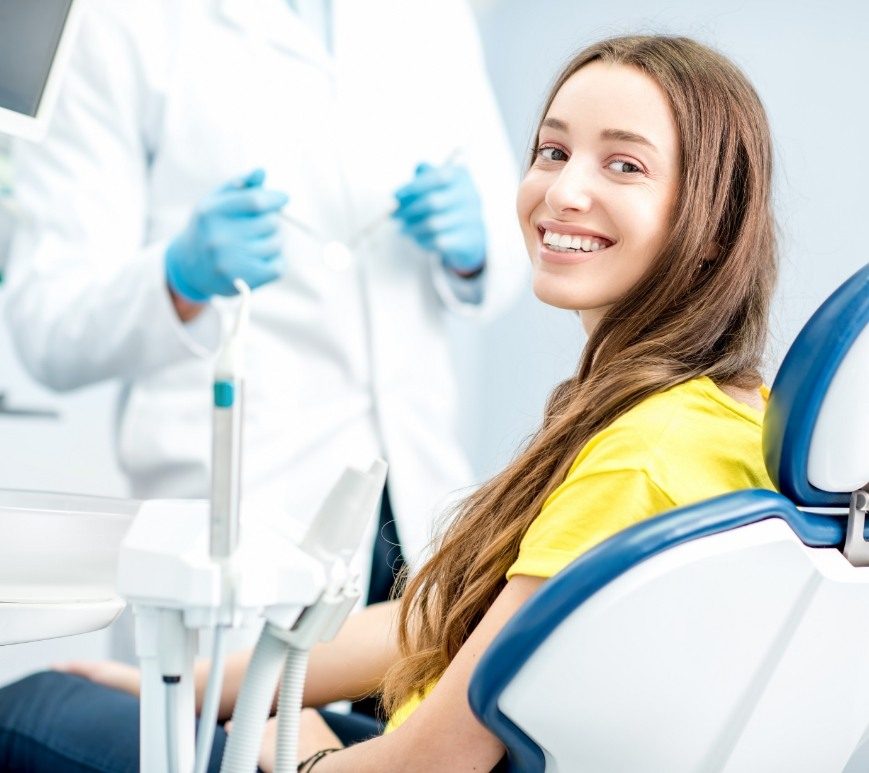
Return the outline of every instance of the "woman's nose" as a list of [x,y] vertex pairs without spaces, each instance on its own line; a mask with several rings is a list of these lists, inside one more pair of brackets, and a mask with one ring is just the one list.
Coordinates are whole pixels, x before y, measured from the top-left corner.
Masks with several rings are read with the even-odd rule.
[[589,170],[578,164],[573,166],[569,163],[562,168],[560,173],[550,186],[545,195],[545,201],[554,213],[571,211],[586,212],[590,210],[594,199],[592,188],[591,174]]

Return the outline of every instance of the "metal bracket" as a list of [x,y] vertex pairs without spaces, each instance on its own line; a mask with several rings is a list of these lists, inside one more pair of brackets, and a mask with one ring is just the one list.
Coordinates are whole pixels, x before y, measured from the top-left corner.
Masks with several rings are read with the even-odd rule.
[[869,512],[869,492],[865,489],[860,489],[852,493],[850,503],[846,537],[844,549],[844,555],[853,566],[869,566],[869,542],[865,539],[864,530],[867,512]]

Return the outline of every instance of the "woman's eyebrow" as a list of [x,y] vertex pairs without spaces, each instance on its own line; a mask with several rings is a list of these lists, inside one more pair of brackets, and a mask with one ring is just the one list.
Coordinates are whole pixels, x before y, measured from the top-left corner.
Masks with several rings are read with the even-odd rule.
[[547,117],[542,121],[541,126],[551,128],[559,131],[568,132],[568,127],[567,123],[560,119],[553,117]]
[[605,129],[601,131],[601,139],[608,140],[612,140],[635,143],[645,145],[657,153],[657,149],[653,143],[643,136],[626,130],[618,129]]
[[[648,148],[657,153],[658,151],[655,145],[645,137],[639,134],[627,130],[610,128],[601,131],[600,136],[601,140],[613,140],[625,142],[630,142],[647,146]],[[547,116],[541,123],[541,127],[545,127],[566,133],[570,130],[566,121],[555,117]]]

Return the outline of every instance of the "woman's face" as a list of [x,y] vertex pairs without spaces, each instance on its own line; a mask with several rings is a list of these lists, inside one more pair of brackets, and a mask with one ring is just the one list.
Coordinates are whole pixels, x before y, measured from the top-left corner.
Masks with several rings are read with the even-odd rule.
[[678,183],[679,157],[677,130],[666,96],[655,82],[636,68],[594,61],[573,74],[558,91],[540,127],[535,160],[519,188],[517,210],[533,269],[533,288],[538,299],[557,307],[581,311],[585,328],[590,333],[605,311],[640,281],[667,238]]

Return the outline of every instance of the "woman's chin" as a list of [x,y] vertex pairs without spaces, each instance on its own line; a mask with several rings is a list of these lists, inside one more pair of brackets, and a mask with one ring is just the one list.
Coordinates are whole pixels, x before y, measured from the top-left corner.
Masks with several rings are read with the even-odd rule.
[[542,302],[555,308],[588,314],[589,318],[599,318],[603,312],[617,302],[621,296],[601,287],[601,281],[595,276],[570,277],[535,266],[532,285],[533,294]]
[[532,289],[535,296],[542,302],[553,307],[567,310],[578,311],[588,307],[583,304],[587,299],[583,298],[581,293],[577,293],[575,288],[570,287],[563,277],[546,276],[535,273]]

